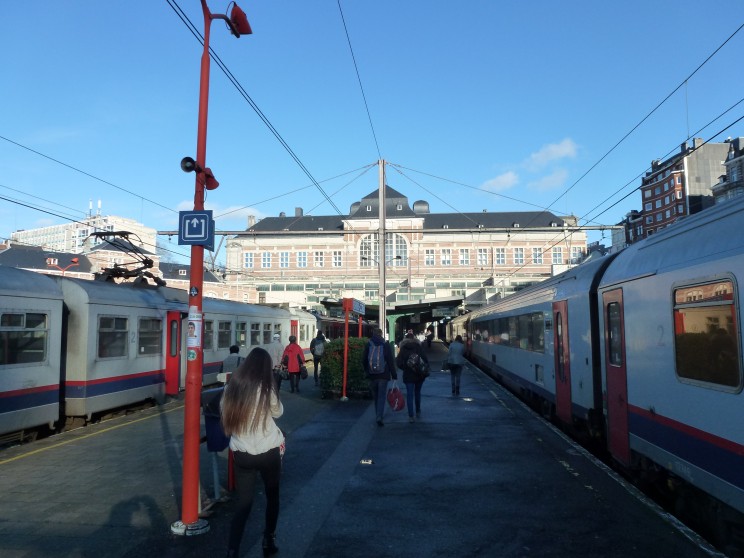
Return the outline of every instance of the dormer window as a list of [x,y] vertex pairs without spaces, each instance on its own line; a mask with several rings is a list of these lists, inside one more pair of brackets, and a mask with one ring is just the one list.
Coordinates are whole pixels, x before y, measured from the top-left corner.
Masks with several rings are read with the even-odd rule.
[[322,227],[318,227],[318,231],[322,231],[325,229]]
[[186,276],[187,274],[187,270],[185,269],[179,269],[178,272],[179,276]]
[[372,210],[372,206],[370,205],[366,205],[366,210],[367,212],[371,212]]
[[520,228],[520,224],[518,222],[514,222],[512,226],[514,227],[512,228]]
[[441,227],[444,229],[449,229],[449,225],[446,224]]
[[402,211],[403,207],[402,204],[397,204],[396,209],[398,211]]
[[551,221],[550,224],[551,227],[557,227],[558,225],[558,223],[554,222]]

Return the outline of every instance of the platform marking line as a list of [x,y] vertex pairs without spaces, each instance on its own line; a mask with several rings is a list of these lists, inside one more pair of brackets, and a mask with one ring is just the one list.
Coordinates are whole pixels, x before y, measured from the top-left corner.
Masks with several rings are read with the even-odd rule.
[[116,425],[94,432],[68,440],[21,454],[4,460],[0,460],[0,466],[24,458],[69,444],[78,441],[86,439],[90,437],[95,436],[123,427],[156,417],[182,408],[183,404],[170,409],[162,410],[155,414]]

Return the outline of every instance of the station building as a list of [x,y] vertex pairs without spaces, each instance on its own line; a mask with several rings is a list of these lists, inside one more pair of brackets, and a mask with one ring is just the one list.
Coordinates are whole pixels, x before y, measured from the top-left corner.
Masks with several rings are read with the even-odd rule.
[[250,217],[247,231],[231,234],[226,245],[226,282],[235,284],[256,286],[260,303],[288,303],[319,310],[329,302],[343,298],[354,298],[379,308],[380,265],[385,265],[385,303],[387,307],[448,298],[461,299],[457,313],[471,310],[563,271],[584,258],[587,247],[586,233],[576,226],[576,217],[561,217],[548,212],[430,213],[428,202],[420,200],[410,204],[407,197],[389,186],[385,186],[385,247],[381,254],[379,246],[380,224],[380,195],[377,189],[351,205],[348,215],[308,216],[298,207],[290,217],[284,213],[257,221]]

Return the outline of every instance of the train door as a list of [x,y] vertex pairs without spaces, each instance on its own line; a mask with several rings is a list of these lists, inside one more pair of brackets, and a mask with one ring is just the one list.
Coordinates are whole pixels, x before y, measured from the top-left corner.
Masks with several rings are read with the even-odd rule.
[[298,323],[299,325],[299,323],[297,319],[292,319],[290,322],[290,335],[294,335],[298,340],[299,343]]
[[603,293],[604,344],[605,350],[606,389],[606,406],[608,426],[609,449],[612,455],[622,464],[629,465],[630,461],[629,434],[628,427],[627,376],[625,352],[623,298],[621,288]]
[[180,311],[167,311],[167,326],[165,356],[165,391],[167,395],[175,395],[179,393],[180,385],[180,357],[181,335],[181,315]]
[[565,423],[570,424],[572,419],[571,376],[568,323],[567,316],[567,301],[553,302],[554,344],[556,395],[556,412],[559,419]]

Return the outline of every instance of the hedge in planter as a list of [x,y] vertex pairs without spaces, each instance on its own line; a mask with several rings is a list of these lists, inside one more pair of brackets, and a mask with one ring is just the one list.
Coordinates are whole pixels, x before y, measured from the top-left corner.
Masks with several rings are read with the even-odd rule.
[[[331,396],[342,396],[343,374],[344,340],[336,339],[326,343],[321,364],[320,384],[324,397]],[[369,382],[362,365],[362,355],[365,347],[370,340],[367,338],[349,338],[347,381],[346,396],[351,397],[369,397]]]

